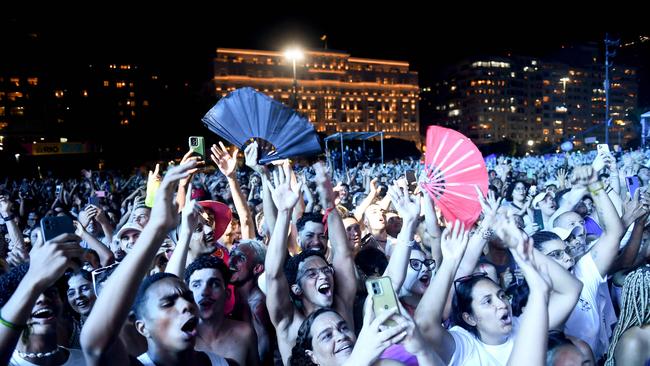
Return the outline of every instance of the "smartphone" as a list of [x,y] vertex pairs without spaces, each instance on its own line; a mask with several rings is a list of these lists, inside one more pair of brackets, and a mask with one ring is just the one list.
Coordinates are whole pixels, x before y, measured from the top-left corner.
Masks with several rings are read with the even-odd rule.
[[40,223],[44,242],[47,241],[60,235],[66,233],[75,233],[75,229],[71,217],[65,216],[48,216],[43,218]]
[[99,197],[95,196],[90,196],[88,199],[88,204],[91,205],[98,206],[99,204]]
[[610,152],[609,146],[606,144],[597,144],[597,151],[600,153],[609,154]]
[[629,194],[633,198],[636,191],[640,186],[639,180],[637,176],[627,176],[626,178],[626,182]]
[[544,228],[543,218],[541,210],[537,209],[535,209],[533,210],[534,216],[534,222],[539,226],[540,230],[543,228]]
[[96,197],[101,198],[107,197],[106,196],[106,191],[102,191],[104,190],[100,191],[96,191],[95,193]]
[[197,154],[201,156],[201,158],[205,160],[205,156],[204,137],[200,136],[190,136],[188,141],[190,150]]
[[408,184],[408,186],[409,192],[413,192],[413,191],[417,184],[417,179],[415,175],[415,171],[413,170],[406,170],[405,173],[405,177]]
[[[376,318],[378,316],[382,313],[397,308],[399,314],[399,308],[397,302],[397,298],[393,288],[392,283],[389,277],[380,277],[366,280],[366,286],[368,293],[372,295],[373,301],[373,309]],[[398,325],[394,320],[388,319],[384,324],[390,327]]]
[[62,185],[58,185],[56,186],[56,190],[55,192],[56,196],[59,196],[61,192],[62,188]]

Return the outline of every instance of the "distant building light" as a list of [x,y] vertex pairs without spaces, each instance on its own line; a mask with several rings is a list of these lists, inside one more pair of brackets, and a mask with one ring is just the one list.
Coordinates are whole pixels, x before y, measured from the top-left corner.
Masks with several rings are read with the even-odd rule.
[[60,140],[61,143],[65,143],[68,142],[68,139],[64,137],[61,137]]

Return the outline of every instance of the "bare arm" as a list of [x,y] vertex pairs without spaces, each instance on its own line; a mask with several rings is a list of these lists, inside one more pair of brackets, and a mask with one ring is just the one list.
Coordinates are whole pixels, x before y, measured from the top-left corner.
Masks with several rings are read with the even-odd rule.
[[598,181],[596,172],[590,167],[580,167],[576,174],[585,179],[589,179],[589,183],[588,187],[594,202],[600,223],[604,226],[603,233],[596,244],[591,248],[590,253],[601,275],[606,276],[618,253],[619,245],[621,239],[624,233],[623,225],[612,203],[604,189],[602,182]]
[[[74,266],[73,258],[79,259],[82,255],[82,250],[79,246],[79,238],[72,234],[62,234],[44,244],[35,243],[30,255],[30,262],[29,269],[15,291],[4,306],[0,309],[1,317],[5,320],[17,326],[24,325],[29,318],[34,305],[41,294],[45,290],[61,277],[66,269]],[[0,364],[7,365],[14,349],[22,333],[20,329],[13,329],[3,324],[0,328]]]
[[77,221],[74,221],[73,223],[75,227],[75,234],[77,235],[88,244],[89,247],[97,253],[100,260],[100,264],[105,267],[113,263],[114,261],[114,254],[110,251],[108,247],[101,242],[91,234],[87,232],[83,226]]
[[335,195],[333,191],[332,184],[324,167],[320,162],[313,165],[316,172],[316,180],[322,207],[329,212],[327,216],[328,233],[329,239],[332,245],[333,255],[333,262],[336,285],[336,294],[342,300],[345,309],[350,310],[352,309],[357,290],[353,250],[348,243],[346,231],[341,218],[334,204]]
[[196,171],[197,162],[193,160],[168,170],[157,193],[150,220],[138,239],[134,248],[125,258],[107,281],[101,294],[98,298],[91,313],[83,327],[80,338],[86,361],[89,365],[104,364],[127,364],[126,355],[118,336],[143,278],[147,273],[160,245],[165,237],[168,231],[176,225],[178,208],[173,196],[178,181]]
[[284,273],[283,268],[287,255],[286,241],[291,211],[298,200],[298,192],[301,187],[290,187],[289,178],[290,173],[286,165],[283,170],[274,171],[276,186],[270,183],[269,187],[278,210],[278,217],[272,232],[265,260],[265,273],[267,284],[267,291],[266,302],[271,320],[278,333],[278,338],[285,336],[294,318],[295,310],[290,300],[290,288]]
[[398,235],[398,239],[387,266],[384,275],[390,277],[395,292],[398,293],[404,281],[410,256],[411,248],[410,244],[413,240],[420,209],[419,197],[412,197],[406,189],[393,185],[388,188],[388,194],[393,204],[397,209],[399,214],[403,220],[403,224],[401,230]]
[[362,222],[364,212],[372,203],[377,195],[378,189],[377,183],[378,179],[374,177],[370,182],[370,190],[368,194],[364,200],[355,208],[354,212],[354,216],[358,222]]
[[514,341],[513,349],[508,360],[508,365],[518,365],[541,366],[546,365],[546,355],[549,321],[548,317],[549,295],[551,284],[551,280],[544,266],[539,265],[536,260],[542,253],[533,254],[533,244],[531,238],[527,242],[521,243],[518,247],[509,249],[522,271],[530,289],[526,310],[521,317],[520,329]]
[[200,215],[201,209],[195,200],[191,200],[191,184],[186,194],[185,202],[187,203],[182,210],[181,226],[179,234],[179,239],[166,267],[165,272],[174,274],[180,278],[183,278],[186,266],[190,240],[191,240],[192,233],[198,222]]
[[248,145],[245,151],[245,164],[248,166],[260,175],[262,183],[262,197],[264,217],[264,221],[270,233],[273,232],[277,216],[277,212],[269,187],[269,176],[267,168],[264,166],[258,164],[258,145],[256,141]]
[[227,179],[235,207],[240,219],[242,239],[255,239],[255,229],[251,212],[248,206],[245,198],[240,189],[239,183],[236,176],[237,169],[237,155],[240,150],[236,149],[230,154],[221,141],[220,148],[215,145],[211,146],[211,158]]
[[446,364],[450,361],[456,347],[453,337],[442,325],[442,316],[446,301],[455,275],[468,242],[468,234],[457,220],[454,226],[443,231],[441,245],[443,260],[430,285],[425,292],[415,312],[414,318],[425,338],[430,341],[435,351]]

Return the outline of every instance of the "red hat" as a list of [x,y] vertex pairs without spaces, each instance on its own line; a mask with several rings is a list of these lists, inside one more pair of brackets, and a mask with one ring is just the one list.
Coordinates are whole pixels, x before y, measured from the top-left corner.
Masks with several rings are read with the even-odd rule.
[[217,240],[223,235],[227,228],[232,218],[232,213],[229,207],[225,204],[220,202],[214,201],[199,201],[198,204],[204,209],[210,210],[213,213],[215,221],[213,229],[214,231],[214,236]]

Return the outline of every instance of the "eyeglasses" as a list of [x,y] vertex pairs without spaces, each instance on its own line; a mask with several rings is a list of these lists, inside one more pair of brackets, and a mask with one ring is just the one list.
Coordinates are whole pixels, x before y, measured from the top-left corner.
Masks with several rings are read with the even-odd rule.
[[477,272],[469,275],[458,278],[459,279],[454,280],[454,287],[456,292],[458,292],[458,285],[462,285],[469,281],[473,279],[484,278],[488,278],[488,277],[487,273],[483,272]]
[[334,271],[334,267],[330,265],[322,267],[318,268],[311,268],[304,271],[302,275],[301,275],[297,278],[297,282],[304,277],[306,277],[310,279],[315,279],[320,275],[318,274],[322,273],[327,276],[333,275]]
[[417,259],[409,259],[409,264],[412,269],[416,271],[420,271],[423,265],[429,270],[432,271],[435,269],[436,264],[434,259],[425,259],[424,261]]
[[555,259],[559,259],[562,258],[564,252],[565,253],[570,257],[572,256],[572,249],[569,247],[564,248],[566,249],[560,249],[554,250],[546,254],[546,255]]

